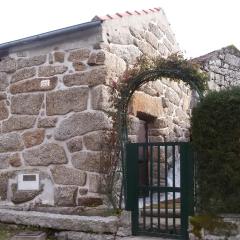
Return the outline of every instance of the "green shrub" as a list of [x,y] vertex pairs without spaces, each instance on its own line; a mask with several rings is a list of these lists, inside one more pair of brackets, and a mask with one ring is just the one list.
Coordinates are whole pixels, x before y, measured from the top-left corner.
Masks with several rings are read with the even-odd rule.
[[192,136],[193,144],[197,153],[196,176],[197,182],[196,187],[198,212],[219,213],[240,213],[240,87],[236,87],[231,89],[222,90],[218,92],[211,92],[194,108],[191,121],[192,127]]

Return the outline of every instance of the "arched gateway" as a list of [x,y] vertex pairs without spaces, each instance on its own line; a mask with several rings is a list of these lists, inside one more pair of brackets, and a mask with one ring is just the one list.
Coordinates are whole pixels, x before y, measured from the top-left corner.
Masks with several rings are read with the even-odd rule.
[[[205,76],[198,73],[196,68],[185,60],[170,60],[161,60],[164,67],[156,66],[141,72],[129,79],[120,90],[121,96],[118,105],[120,142],[122,143],[122,161],[123,177],[125,189],[126,209],[132,211],[132,226],[133,234],[137,235],[142,234],[173,237],[187,239],[188,218],[193,212],[193,160],[188,142],[153,142],[143,141],[136,143],[128,143],[128,118],[129,102],[135,91],[148,82],[157,80],[160,78],[170,78],[170,80],[181,80],[197,92],[200,99],[203,97],[203,91],[206,87],[205,82]],[[173,65],[173,61],[177,63]]]

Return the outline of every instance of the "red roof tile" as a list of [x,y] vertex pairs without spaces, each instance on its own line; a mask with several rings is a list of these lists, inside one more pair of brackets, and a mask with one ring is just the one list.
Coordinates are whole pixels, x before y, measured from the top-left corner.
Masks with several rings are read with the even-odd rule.
[[132,11],[134,12],[127,11],[123,13],[119,13],[108,15],[110,14],[108,14],[104,16],[95,16],[92,21],[99,20],[103,21],[108,20],[122,18],[127,16],[138,15],[144,15],[154,13],[161,11],[161,8],[154,8],[152,9],[146,9],[139,11]]

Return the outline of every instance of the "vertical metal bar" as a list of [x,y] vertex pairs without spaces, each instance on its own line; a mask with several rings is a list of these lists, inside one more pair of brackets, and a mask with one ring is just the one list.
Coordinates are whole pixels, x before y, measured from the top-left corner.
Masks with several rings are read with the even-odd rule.
[[157,196],[158,202],[158,229],[160,232],[160,169],[161,171],[160,166],[160,147],[158,144],[157,151],[158,149],[157,153],[158,151],[157,158],[158,158],[157,161],[157,174],[158,172],[157,180],[158,192],[157,190],[158,198]]
[[165,147],[165,224],[166,232],[168,232],[168,194],[167,187],[168,183],[167,180],[168,182],[167,176],[168,178],[168,161],[167,157],[168,153],[167,155],[168,146],[166,144]]
[[138,171],[138,145],[136,144],[127,144],[126,149],[126,184],[126,195],[127,199],[126,204],[126,210],[131,210],[132,212],[132,233],[133,235],[137,235],[138,231],[138,225],[139,227],[138,220],[138,178],[139,180]]
[[176,208],[175,203],[176,200],[175,195],[175,189],[176,191],[175,186],[176,188],[175,179],[175,173],[176,175],[175,167],[176,155],[175,157],[176,152],[175,149],[175,145],[172,146],[173,164],[172,163],[173,171],[172,169],[173,173],[173,177],[172,175],[173,183],[173,201],[172,199],[173,203],[173,232],[176,233],[176,211],[175,206]]
[[152,191],[153,187],[153,148],[151,144],[150,149],[150,229],[154,228],[153,227],[153,189]]
[[188,146],[188,207],[188,215],[193,215],[194,213],[194,175],[195,159],[193,150],[191,145],[189,144],[188,143],[189,148]]
[[[143,228],[145,231],[146,227],[146,198],[145,200],[146,196],[146,189],[144,188],[142,192],[143,192]],[[147,175],[145,171],[147,171],[147,159],[146,152],[147,154],[146,147],[149,147],[146,145],[147,144],[143,145],[143,163],[144,173],[142,174],[146,174],[146,176],[144,175],[143,177],[145,182],[146,179],[145,179]],[[146,185],[148,184],[146,183],[145,183]]]
[[182,143],[180,146],[180,161],[181,167],[180,165],[181,173],[181,234],[183,239],[188,239],[188,231],[187,233],[188,225],[188,193],[187,189],[188,187],[188,175],[187,177],[188,171],[188,144],[186,143]]

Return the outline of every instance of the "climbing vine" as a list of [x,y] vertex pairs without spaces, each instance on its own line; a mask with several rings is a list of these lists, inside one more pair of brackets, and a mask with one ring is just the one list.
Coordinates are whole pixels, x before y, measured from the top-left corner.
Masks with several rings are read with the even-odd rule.
[[[135,65],[127,70],[119,81],[113,83],[111,96],[112,107],[112,111],[109,111],[109,115],[112,119],[113,129],[111,135],[110,140],[108,145],[113,147],[115,152],[119,153],[119,156],[114,156],[121,160],[121,166],[115,166],[115,169],[120,168],[122,173],[123,185],[124,187],[125,171],[125,146],[128,140],[128,134],[127,130],[128,126],[128,119],[127,115],[128,104],[134,92],[144,84],[150,81],[154,81],[159,79],[166,78],[177,82],[182,81],[187,85],[189,85],[191,89],[196,91],[201,99],[203,98],[204,92],[207,88],[208,77],[206,73],[200,71],[200,67],[195,63],[185,59],[179,54],[174,54],[165,59],[166,58],[159,58],[151,59],[144,56],[138,59]],[[119,163],[119,161],[115,161],[115,165]],[[122,197],[120,196],[120,207]],[[113,138],[115,142],[111,142]],[[111,192],[110,188],[107,192]],[[114,184],[112,186],[113,189]]]

